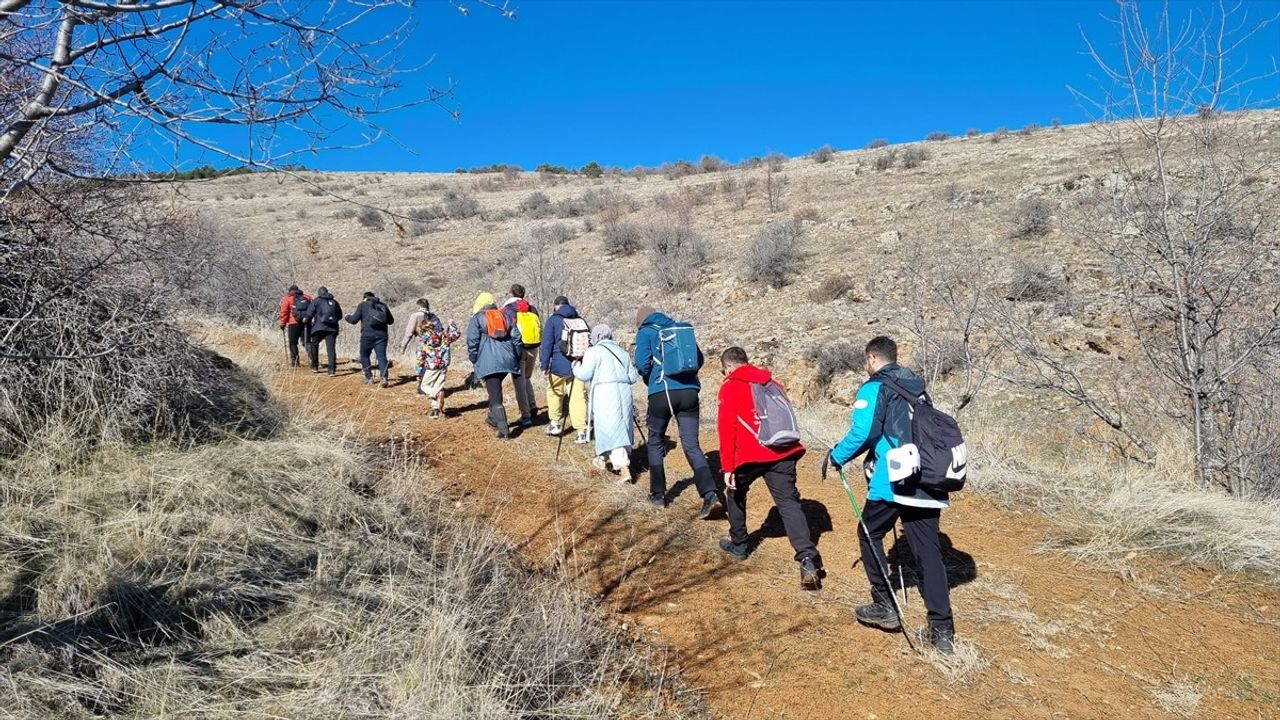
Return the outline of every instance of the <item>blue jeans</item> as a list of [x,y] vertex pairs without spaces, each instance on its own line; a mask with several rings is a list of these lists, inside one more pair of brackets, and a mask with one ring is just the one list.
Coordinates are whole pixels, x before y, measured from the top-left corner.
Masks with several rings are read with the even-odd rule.
[[370,353],[376,353],[381,380],[388,380],[387,337],[366,337],[362,336],[359,341],[359,355],[363,374],[366,380],[372,378]]
[[647,445],[650,480],[650,496],[655,497],[664,497],[667,490],[665,469],[663,463],[666,452],[666,433],[674,414],[678,429],[680,446],[694,474],[694,482],[701,498],[715,493],[715,485],[708,461],[700,447],[699,438],[699,398],[697,389],[682,389],[669,392],[661,392],[650,395],[647,413],[648,438]]

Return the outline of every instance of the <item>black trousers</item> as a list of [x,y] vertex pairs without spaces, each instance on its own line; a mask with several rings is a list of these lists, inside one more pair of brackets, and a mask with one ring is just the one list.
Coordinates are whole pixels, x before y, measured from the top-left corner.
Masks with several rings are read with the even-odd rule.
[[369,337],[361,336],[359,342],[359,355],[364,376],[367,380],[372,377],[371,360],[371,354],[376,354],[381,380],[388,380],[387,337]]
[[286,325],[286,331],[287,343],[290,359],[290,364],[295,367],[300,365],[299,358],[299,342],[307,349],[309,355],[311,346],[309,327],[301,323]]
[[488,416],[490,423],[495,426],[499,436],[505,438],[509,436],[509,426],[504,404],[502,390],[502,383],[507,374],[499,372],[499,374],[487,376],[483,380],[488,396],[489,409]]
[[[863,518],[871,539],[859,528],[862,563],[871,586],[873,601],[887,605],[891,604],[892,589],[887,578],[881,573],[881,567],[889,568],[883,549],[883,538],[892,528],[897,519],[901,516],[907,541],[920,571],[920,591],[924,601],[930,626],[952,628],[953,619],[949,595],[949,587],[939,535],[940,509],[911,507],[877,500],[868,500],[864,506]],[[879,555],[880,563],[876,561],[873,551]]]
[[796,482],[798,456],[770,463],[756,463],[739,466],[735,472],[736,490],[726,490],[726,510],[728,517],[731,541],[739,544],[747,542],[746,501],[750,486],[758,479],[763,478],[781,517],[788,538],[795,552],[795,560],[800,561],[806,558],[816,559],[818,553],[802,508]]
[[654,497],[665,497],[667,489],[665,468],[663,462],[666,451],[666,433],[673,416],[677,424],[681,447],[694,475],[695,485],[701,497],[715,493],[715,485],[708,461],[700,447],[698,432],[700,408],[698,390],[682,389],[669,392],[659,392],[649,396],[647,415],[648,436],[647,447],[650,481],[650,495]]
[[322,341],[325,345],[327,356],[328,371],[331,375],[336,373],[336,344],[337,332],[310,332],[310,343],[308,347],[312,370],[319,370],[319,345]]

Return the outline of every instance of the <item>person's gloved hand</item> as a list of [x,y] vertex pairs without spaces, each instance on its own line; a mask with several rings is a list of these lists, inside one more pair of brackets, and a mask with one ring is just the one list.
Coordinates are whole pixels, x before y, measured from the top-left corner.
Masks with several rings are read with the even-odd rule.
[[824,482],[827,478],[829,466],[834,466],[838,471],[841,467],[841,464],[835,462],[830,453],[825,455],[820,467],[821,478]]

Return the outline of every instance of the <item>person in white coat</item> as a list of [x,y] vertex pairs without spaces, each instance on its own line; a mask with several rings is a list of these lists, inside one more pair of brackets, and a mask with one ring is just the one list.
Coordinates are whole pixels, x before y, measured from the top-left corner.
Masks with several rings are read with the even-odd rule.
[[614,341],[611,328],[604,324],[599,324],[591,329],[591,344],[580,363],[574,366],[574,374],[577,381],[590,382],[590,417],[596,440],[596,457],[592,462],[597,467],[619,473],[630,467],[630,451],[634,444],[634,408],[631,386],[638,381],[638,372],[628,352]]

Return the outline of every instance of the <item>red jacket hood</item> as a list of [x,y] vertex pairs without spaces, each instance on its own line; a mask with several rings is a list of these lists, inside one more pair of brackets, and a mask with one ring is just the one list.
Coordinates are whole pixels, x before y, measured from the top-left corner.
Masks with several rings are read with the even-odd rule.
[[750,365],[745,365],[736,369],[728,375],[727,379],[737,381],[761,384],[766,384],[772,380],[772,376],[769,370]]

